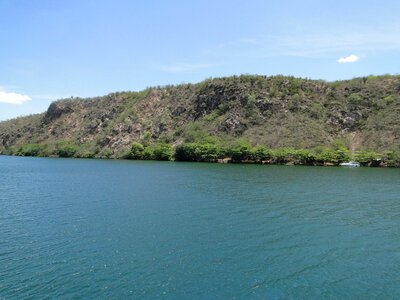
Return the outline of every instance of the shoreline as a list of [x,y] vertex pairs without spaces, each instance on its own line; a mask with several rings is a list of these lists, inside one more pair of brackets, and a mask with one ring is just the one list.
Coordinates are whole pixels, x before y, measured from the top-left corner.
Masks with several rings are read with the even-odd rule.
[[77,156],[69,157],[65,157],[53,155],[49,156],[28,156],[4,154],[0,154],[0,156],[11,157],[18,157],[41,158],[66,159],[102,160],[129,161],[140,161],[169,162],[174,162],[181,163],[179,162],[198,163],[227,164],[236,165],[260,165],[283,166],[297,166],[320,167],[329,167],[356,168],[400,168],[399,166],[388,165],[384,163],[381,163],[377,165],[367,164],[362,164],[358,167],[340,166],[340,163],[320,162],[308,163],[304,163],[297,161],[289,161],[281,163],[274,162],[270,161],[251,161],[247,160],[241,161],[235,161],[230,158],[219,159],[215,160],[204,161],[186,160],[181,160],[171,159],[167,160],[163,159],[136,159],[126,158],[104,157],[83,157]]

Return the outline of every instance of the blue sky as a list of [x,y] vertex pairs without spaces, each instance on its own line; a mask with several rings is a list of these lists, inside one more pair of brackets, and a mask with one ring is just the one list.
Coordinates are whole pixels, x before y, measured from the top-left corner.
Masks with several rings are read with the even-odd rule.
[[139,90],[149,86],[201,81],[205,78],[247,73],[269,75],[284,74],[316,79],[335,80],[375,74],[398,74],[400,63],[400,1],[394,0],[377,1],[303,0],[237,1],[233,0],[171,1],[70,0],[66,1],[40,0],[36,1],[12,0],[0,0],[0,120],[45,111],[52,100],[74,96],[85,97],[103,95],[114,91]]

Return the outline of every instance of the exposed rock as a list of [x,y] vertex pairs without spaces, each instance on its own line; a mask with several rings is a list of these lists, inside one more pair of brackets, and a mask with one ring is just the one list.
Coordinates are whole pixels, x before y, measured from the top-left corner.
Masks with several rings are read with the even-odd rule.
[[335,139],[341,139],[353,152],[363,148],[378,151],[400,148],[400,121],[398,111],[400,111],[400,76],[388,76],[356,79],[331,83],[327,82],[281,76],[268,77],[262,76],[243,75],[230,77],[209,79],[198,84],[186,84],[175,86],[151,88],[141,92],[123,92],[87,99],[74,99],[60,100],[51,104],[45,113],[16,119],[0,123],[0,151],[16,146],[32,143],[52,144],[67,142],[99,151],[111,150],[115,152],[128,146],[133,141],[147,142],[164,141],[173,144],[184,141],[209,137],[231,142],[239,138],[271,148],[283,147],[312,148],[319,146],[329,146]]
[[217,162],[220,163],[228,163],[232,162],[232,159],[230,158],[225,158],[221,159],[218,159]]
[[43,124],[48,124],[58,118],[65,114],[71,113],[74,111],[73,110],[69,102],[62,101],[59,101],[51,103],[43,119]]

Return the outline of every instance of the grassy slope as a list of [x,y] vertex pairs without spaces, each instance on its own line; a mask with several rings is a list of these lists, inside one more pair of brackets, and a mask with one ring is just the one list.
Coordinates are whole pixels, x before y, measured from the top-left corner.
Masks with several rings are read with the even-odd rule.
[[176,145],[182,142],[216,139],[229,143],[235,140],[244,139],[254,145],[259,144],[270,148],[289,147],[310,149],[319,146],[329,146],[335,139],[340,139],[352,150],[366,149],[379,151],[400,149],[400,76],[374,76],[330,83],[319,81],[280,76],[269,77],[244,75],[224,78],[209,79],[197,84],[188,84],[147,89],[141,92],[120,92],[97,98],[60,100],[53,103],[45,113],[16,119],[0,123],[0,150],[4,153],[14,153],[17,148],[24,144],[39,144],[46,145],[50,152],[61,144],[76,145],[79,156],[120,157],[128,151],[133,141],[138,141],[145,144],[160,141]]

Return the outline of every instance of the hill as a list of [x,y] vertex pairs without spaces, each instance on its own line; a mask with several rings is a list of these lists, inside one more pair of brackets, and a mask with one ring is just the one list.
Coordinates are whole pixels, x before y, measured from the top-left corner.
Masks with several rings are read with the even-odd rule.
[[140,92],[119,92],[100,97],[84,99],[80,98],[64,99],[53,102],[45,113],[0,122],[0,151],[4,154],[120,158],[129,156],[134,142],[144,145],[168,144],[174,147],[183,143],[191,143],[227,145],[247,144],[251,147],[259,145],[269,149],[288,148],[309,150],[325,147],[334,149],[339,144],[353,153],[358,151],[391,152],[400,151],[400,76],[372,76],[343,81],[329,82],[282,76],[265,76],[243,75],[230,77],[207,79],[201,83],[149,88]]

